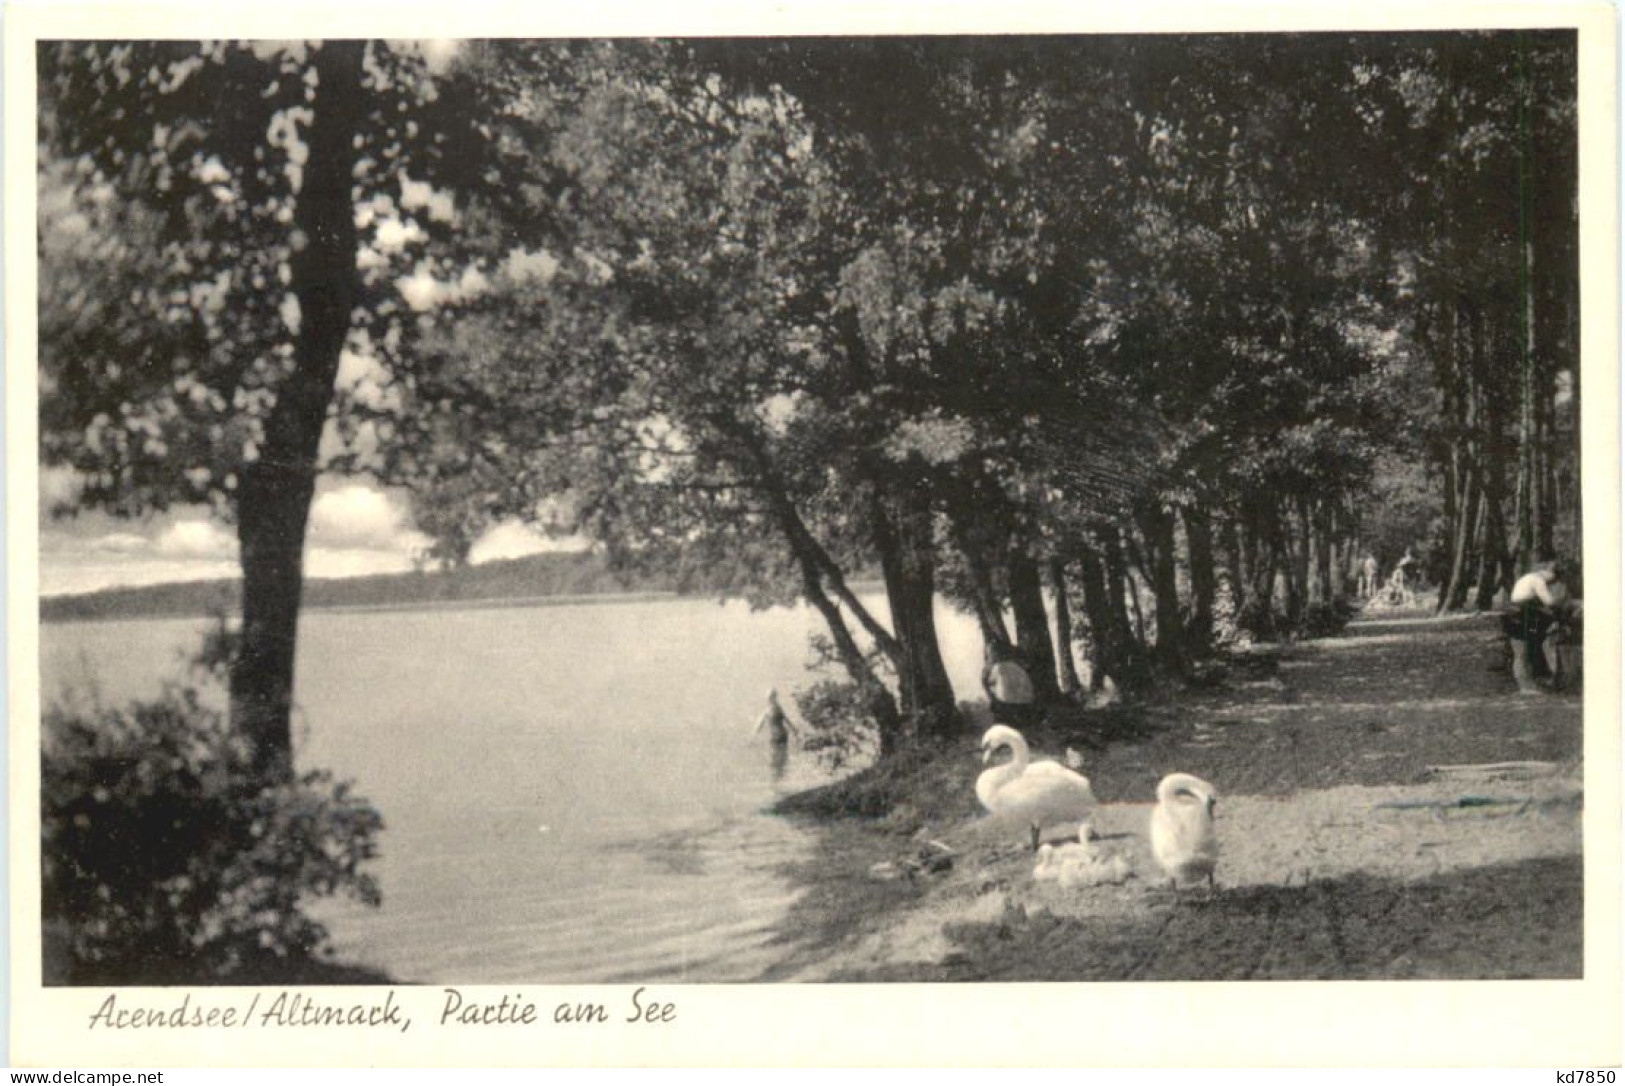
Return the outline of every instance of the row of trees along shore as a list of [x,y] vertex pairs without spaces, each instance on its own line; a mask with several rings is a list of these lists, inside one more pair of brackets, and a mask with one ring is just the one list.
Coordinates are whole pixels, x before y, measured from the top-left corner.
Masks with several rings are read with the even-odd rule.
[[[882,749],[960,729],[933,619],[938,597],[974,613],[988,642],[1021,650],[1047,699],[1079,689],[1072,645],[1126,693],[1189,671],[1229,620],[1263,634],[1296,630],[1339,599],[1366,548],[1427,547],[1447,608],[1486,603],[1524,561],[1579,538],[1575,36],[1535,33],[469,42],[452,51],[406,43],[47,43],[40,46],[41,461],[74,469],[77,507],[131,515],[202,502],[236,525],[244,580],[240,645],[230,671],[230,717],[272,779],[291,772],[289,715],[306,520],[319,475],[355,472],[407,490],[443,561],[460,563],[483,528],[508,517],[590,538],[621,567],[728,584],[759,603],[807,602],[826,623],[825,649],[878,727]],[[884,579],[884,612],[852,587],[858,570]]]

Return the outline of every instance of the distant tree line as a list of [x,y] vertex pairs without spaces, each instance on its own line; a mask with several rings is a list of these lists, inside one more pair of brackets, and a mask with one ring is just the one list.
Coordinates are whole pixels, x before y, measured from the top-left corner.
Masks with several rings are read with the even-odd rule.
[[[283,48],[74,42],[41,47],[42,459],[78,469],[82,504],[134,514],[175,501],[209,501],[237,523],[244,571],[243,647],[232,673],[232,716],[273,774],[284,764],[305,521],[317,473],[354,470],[412,490],[422,526],[456,564],[484,526],[511,517],[593,539],[619,570],[718,569],[760,602],[803,600],[823,617],[829,653],[878,727],[883,749],[960,729],[937,638],[932,602],[944,597],[975,616],[988,643],[1024,655],[1046,700],[1078,690],[1073,645],[1084,646],[1090,680],[1131,691],[1189,671],[1231,621],[1264,635],[1306,629],[1342,596],[1391,465],[1423,464],[1450,606],[1482,603],[1534,554],[1579,539],[1575,35],[1500,33],[468,43],[448,67],[404,44],[340,42]],[[855,572],[877,568],[885,588],[883,611],[853,589]]]
[[[752,586],[729,581],[727,567],[673,571],[612,570],[604,556],[590,551],[539,554],[439,569],[307,580],[302,597],[304,608],[408,608],[435,605],[519,602],[594,596],[746,593]],[[43,597],[40,608],[40,621],[92,621],[175,616],[198,617],[236,611],[241,605],[241,582],[238,578],[167,583]]]

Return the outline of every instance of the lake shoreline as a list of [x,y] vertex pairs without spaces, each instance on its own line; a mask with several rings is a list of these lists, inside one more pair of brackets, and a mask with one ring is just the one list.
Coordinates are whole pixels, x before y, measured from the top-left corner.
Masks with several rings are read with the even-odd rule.
[[[695,601],[729,603],[744,597],[698,593],[682,593],[672,590],[647,590],[643,591],[607,592],[457,599],[433,599],[372,603],[308,603],[301,607],[301,616],[312,614],[348,614],[475,611]],[[214,618],[215,613],[194,608],[180,608],[172,610],[156,610],[149,613],[97,615],[41,615],[41,625],[63,625],[89,623],[117,623]],[[849,584],[855,592],[868,593],[882,590],[882,582],[860,582]],[[49,600],[74,598],[66,594],[40,598],[41,607]],[[222,612],[230,619],[241,618],[237,607]]]

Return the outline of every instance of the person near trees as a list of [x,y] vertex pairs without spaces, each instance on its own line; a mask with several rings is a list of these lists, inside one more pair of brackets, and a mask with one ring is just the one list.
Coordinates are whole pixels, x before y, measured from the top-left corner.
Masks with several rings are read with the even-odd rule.
[[1416,569],[1418,562],[1411,547],[1407,547],[1402,557],[1396,565],[1395,578],[1398,586],[1403,590],[1410,590],[1413,586],[1413,575]]
[[1368,553],[1362,562],[1360,568],[1359,594],[1361,598],[1369,598],[1377,593],[1379,582],[1378,578],[1379,570],[1379,565],[1374,555]]
[[982,673],[982,685],[988,696],[994,721],[1020,728],[1035,720],[1035,692],[1030,676],[1014,650],[1004,646],[994,645],[989,649],[987,662]]
[[1566,580],[1570,571],[1565,561],[1542,559],[1515,582],[1509,597],[1513,610],[1503,620],[1505,632],[1513,642],[1513,672],[1521,693],[1539,692],[1542,680],[1549,681],[1553,673],[1546,656],[1546,641],[1554,626],[1570,608],[1572,602]]

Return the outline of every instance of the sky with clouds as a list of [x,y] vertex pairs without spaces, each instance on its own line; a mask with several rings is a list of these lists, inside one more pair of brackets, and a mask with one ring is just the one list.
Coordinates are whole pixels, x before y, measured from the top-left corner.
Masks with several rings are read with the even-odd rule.
[[[205,509],[185,509],[133,521],[86,511],[67,519],[42,518],[40,529],[40,589],[42,596],[178,581],[238,577],[237,544],[233,529],[210,518]],[[414,559],[430,541],[414,527],[405,496],[357,479],[324,478],[313,503],[306,545],[306,576],[332,578],[411,570]],[[575,549],[577,542],[549,540],[516,521],[495,526],[478,540],[470,556],[473,564],[560,549]],[[72,481],[48,470],[41,475],[41,507]]]

